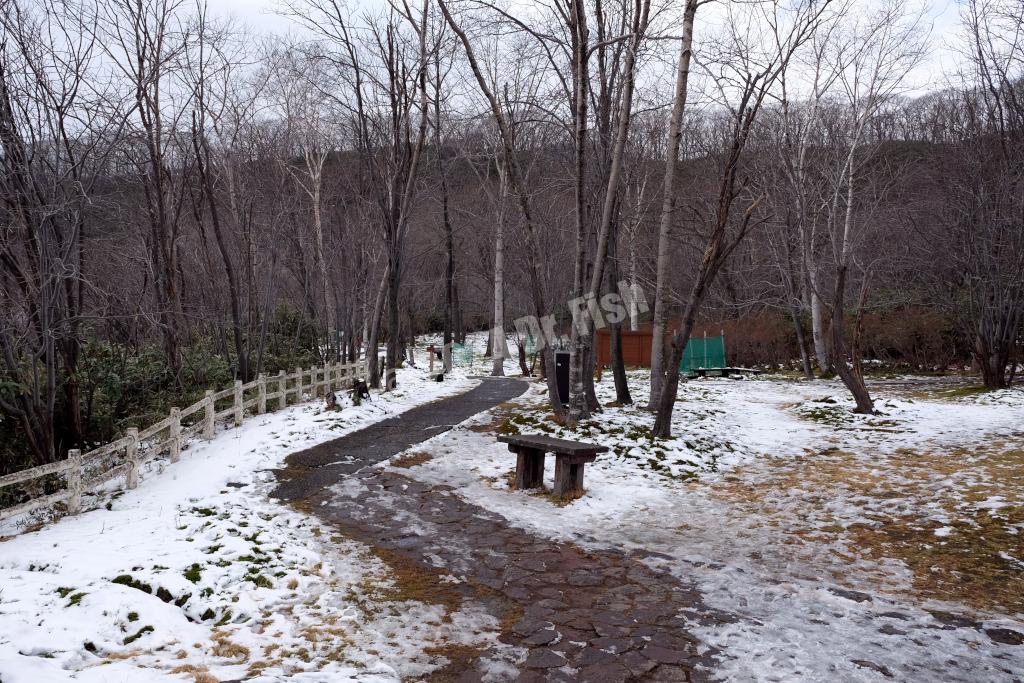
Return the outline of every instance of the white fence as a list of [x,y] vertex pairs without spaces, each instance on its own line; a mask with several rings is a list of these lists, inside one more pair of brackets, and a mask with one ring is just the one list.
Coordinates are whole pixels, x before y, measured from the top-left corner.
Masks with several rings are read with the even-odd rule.
[[[368,369],[365,360],[350,364],[332,363],[307,369],[298,368],[291,374],[280,373],[269,378],[262,374],[251,382],[244,384],[239,380],[233,386],[218,392],[208,391],[201,400],[184,409],[172,408],[168,417],[145,429],[130,428],[124,437],[86,453],[76,450],[70,450],[67,459],[0,477],[0,489],[57,474],[64,474],[64,488],[54,493],[39,496],[0,510],[0,521],[59,503],[65,502],[68,514],[76,514],[81,510],[82,493],[124,476],[124,487],[131,490],[137,486],[140,466],[166,452],[171,463],[178,462],[183,442],[196,435],[206,440],[213,439],[215,424],[219,421],[228,421],[237,427],[242,424],[247,412],[258,415],[267,412],[268,402],[276,402],[276,409],[286,407],[290,395],[298,403],[307,392],[317,396],[324,392],[347,388],[353,379],[367,379]],[[201,413],[201,417],[191,420],[187,419]],[[274,391],[268,391],[268,385],[274,385]],[[227,406],[218,410],[218,403]]]

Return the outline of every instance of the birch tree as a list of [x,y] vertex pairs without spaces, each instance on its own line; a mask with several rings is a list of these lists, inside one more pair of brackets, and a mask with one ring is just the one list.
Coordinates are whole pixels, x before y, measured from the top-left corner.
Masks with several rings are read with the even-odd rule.
[[650,392],[648,405],[653,411],[658,404],[663,388],[666,374],[665,361],[666,350],[664,345],[668,304],[670,251],[677,193],[675,187],[682,136],[682,125],[687,103],[691,62],[693,53],[694,26],[697,10],[711,0],[685,0],[675,78],[666,149],[660,220],[658,238],[656,279],[652,323],[651,374]]
[[851,26],[849,42],[837,49],[837,83],[848,120],[846,127],[846,149],[835,171],[828,211],[834,268],[834,283],[831,298],[831,338],[837,372],[856,402],[856,412],[873,413],[874,406],[858,365],[849,365],[846,358],[850,354],[845,327],[845,302],[851,269],[854,265],[859,229],[856,213],[858,171],[870,156],[871,150],[861,150],[868,126],[884,105],[907,86],[907,75],[921,61],[926,32],[922,30],[920,12],[909,11],[904,4],[891,2],[869,16],[858,15]]
[[[677,395],[681,361],[699,310],[714,279],[732,253],[759,221],[758,208],[764,197],[747,195],[747,179],[740,175],[746,147],[758,113],[795,54],[813,34],[829,4],[810,1],[787,7],[780,2],[762,3],[753,7],[748,14],[742,9],[730,12],[730,29],[725,38],[718,64],[717,84],[728,111],[719,171],[717,196],[711,210],[701,213],[708,216],[705,231],[705,249],[683,308],[683,316],[672,338],[672,349],[665,375],[665,383],[658,398],[657,414],[653,431],[656,436],[666,438],[671,435],[671,420]],[[738,202],[744,205],[739,216],[734,216]],[[753,29],[754,25],[767,27],[763,34]]]

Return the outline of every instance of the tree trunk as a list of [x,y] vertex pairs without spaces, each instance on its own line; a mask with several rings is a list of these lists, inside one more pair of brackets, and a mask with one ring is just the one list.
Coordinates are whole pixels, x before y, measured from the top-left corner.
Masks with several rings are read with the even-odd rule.
[[820,372],[827,375],[833,373],[834,369],[832,360],[829,356],[824,325],[825,315],[823,302],[819,294],[817,272],[815,268],[811,267],[808,274],[810,285],[810,304],[812,336],[816,359]]
[[504,203],[504,174],[502,173],[500,181],[498,214],[495,231],[494,281],[493,304],[493,321],[491,339],[492,365],[491,376],[504,376],[504,361],[507,354],[507,348],[504,327],[504,225],[505,218]]
[[799,306],[795,305],[790,305],[790,314],[794,327],[798,347],[801,359],[801,364],[805,379],[812,380],[815,378],[812,363],[808,349],[801,319]]
[[[610,349],[612,373],[616,392],[616,402],[622,405],[632,404],[632,400],[628,386],[622,349],[622,323],[616,316],[610,326]],[[609,280],[613,288],[619,280],[618,239],[619,225],[615,220],[609,239]],[[630,303],[630,307],[634,308],[635,304]]]
[[[399,355],[400,314],[398,297],[399,293],[399,272],[401,265],[398,261],[398,254],[394,253],[392,257],[388,270],[387,284],[388,334],[386,349],[386,364],[385,389],[390,390],[395,387],[397,366]],[[394,248],[397,252],[397,244]]]
[[388,273],[386,270],[378,287],[373,310],[367,325],[366,359],[368,364],[369,386],[378,386],[380,381],[380,372],[378,352],[380,325],[383,313],[384,299],[389,287],[389,280]]
[[[586,185],[589,79],[588,61],[589,51],[589,39],[585,0],[570,0],[571,11],[573,80],[573,135],[575,163],[575,182],[574,186],[576,239],[572,299],[579,299],[587,293],[584,288],[587,232]],[[569,403],[567,415],[567,424],[570,428],[589,415],[584,377],[590,328],[585,311],[579,319],[572,320],[571,335],[569,381]]]
[[698,0],[686,0],[672,111],[670,121],[665,164],[664,184],[658,244],[655,299],[652,323],[651,384],[649,407],[654,410],[658,404],[665,380],[665,356],[664,341],[667,316],[672,225],[675,212],[675,184],[682,133],[682,120],[687,98],[688,80],[692,50],[694,21]]
[[864,383],[847,363],[846,358],[847,354],[844,336],[844,323],[843,302],[845,298],[847,267],[842,263],[837,269],[831,321],[831,327],[832,345],[835,352],[835,361],[834,366],[842,381],[853,397],[856,403],[855,412],[863,414],[871,414],[875,412],[872,399]]
[[455,254],[453,230],[450,213],[449,202],[449,195],[441,136],[441,124],[440,106],[442,79],[439,61],[439,53],[435,51],[435,95],[433,104],[435,117],[434,128],[438,170],[440,179],[442,216],[446,253],[445,278],[443,345],[447,346],[451,344],[453,339],[453,322]]

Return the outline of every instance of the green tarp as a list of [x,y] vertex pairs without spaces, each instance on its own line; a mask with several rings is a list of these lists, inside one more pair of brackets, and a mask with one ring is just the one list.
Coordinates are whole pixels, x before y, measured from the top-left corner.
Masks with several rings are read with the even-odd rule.
[[452,364],[457,367],[472,367],[474,360],[474,355],[473,348],[467,344],[452,344]]
[[721,368],[726,367],[725,348],[724,336],[711,337],[691,338],[687,343],[680,366],[680,372],[687,375],[692,375],[695,368]]

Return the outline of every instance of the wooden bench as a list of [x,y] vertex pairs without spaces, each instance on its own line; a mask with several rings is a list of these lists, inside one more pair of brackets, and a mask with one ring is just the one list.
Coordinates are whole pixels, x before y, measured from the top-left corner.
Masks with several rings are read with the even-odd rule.
[[508,449],[517,454],[517,459],[514,489],[524,489],[537,488],[543,486],[544,462],[545,454],[549,452],[555,455],[555,477],[553,493],[558,496],[563,496],[572,492],[582,490],[585,464],[593,462],[599,453],[608,451],[607,447],[591,444],[560,439],[543,435],[503,435],[498,437],[499,442],[508,444]]

